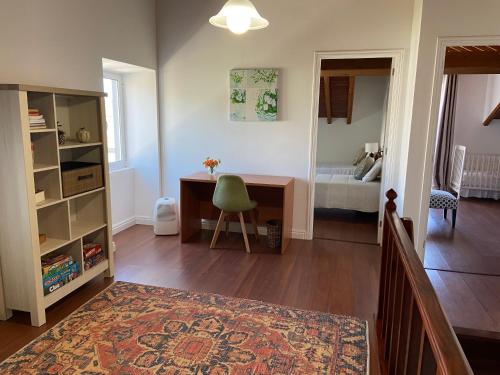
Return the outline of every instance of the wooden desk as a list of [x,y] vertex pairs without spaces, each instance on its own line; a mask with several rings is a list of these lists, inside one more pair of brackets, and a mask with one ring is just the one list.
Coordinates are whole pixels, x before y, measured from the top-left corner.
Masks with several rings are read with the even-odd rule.
[[[293,211],[294,178],[290,177],[255,175],[239,174],[245,182],[250,198],[258,202],[257,211],[258,224],[263,224],[270,219],[277,219],[282,221],[282,237],[281,254],[285,251],[291,238]],[[206,173],[199,172],[180,179],[180,204],[181,242],[189,242],[201,229],[201,219],[217,220],[220,210],[213,206],[212,199],[217,177],[210,176]]]

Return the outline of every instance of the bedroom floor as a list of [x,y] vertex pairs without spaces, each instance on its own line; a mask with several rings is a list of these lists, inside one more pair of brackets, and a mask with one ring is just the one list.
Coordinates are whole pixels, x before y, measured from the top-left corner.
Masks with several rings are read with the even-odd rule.
[[320,209],[316,208],[314,214],[314,224],[313,237],[316,239],[325,239],[358,243],[377,244],[377,238],[378,230],[377,225],[378,217],[378,213],[366,213],[354,211],[337,209]]
[[[377,305],[380,253],[380,248],[374,245],[316,239],[312,241],[292,240],[286,253],[282,255],[256,253],[246,255],[241,234],[231,232],[228,239],[222,236],[216,250],[209,249],[212,232],[206,231],[198,243],[181,244],[178,237],[156,237],[149,226],[136,225],[120,233],[114,237],[117,248],[116,255],[116,280],[207,292],[252,299],[305,309],[316,310],[360,317],[369,321],[371,326],[370,339],[373,350],[370,356],[373,364],[377,362],[376,346],[374,341],[373,320]],[[39,328],[29,326],[29,314],[17,313],[8,322],[0,322],[0,361],[16,351],[62,319],[111,283],[109,279],[98,278],[56,304],[48,310],[46,325]],[[378,370],[369,373],[377,375]],[[255,244],[252,237],[250,245]]]
[[[477,365],[485,369],[484,374],[497,374],[500,366],[498,355],[500,347],[500,201],[470,198],[460,200],[455,230],[451,226],[451,214],[448,215],[448,220],[443,220],[443,210],[430,210],[424,264],[426,271],[449,318],[456,332],[466,337],[477,337],[483,344],[487,343],[492,353],[482,352],[482,357],[487,356],[487,360],[482,359]],[[478,344],[473,342],[469,345],[473,353]]]
[[500,276],[500,201],[473,198],[467,199],[461,198],[457,215],[456,229],[451,228],[451,213],[449,213],[447,221],[443,219],[443,211],[430,209],[424,266],[430,269]]

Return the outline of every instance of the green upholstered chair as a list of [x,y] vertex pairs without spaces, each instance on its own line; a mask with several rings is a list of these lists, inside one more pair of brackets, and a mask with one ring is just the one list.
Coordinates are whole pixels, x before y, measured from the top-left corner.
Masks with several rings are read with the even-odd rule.
[[219,208],[221,211],[210,247],[211,248],[215,247],[218,237],[226,219],[232,215],[238,215],[245,243],[246,252],[250,254],[250,249],[243,214],[243,212],[249,212],[256,238],[258,239],[258,233],[254,211],[258,203],[250,199],[244,182],[241,177],[234,175],[220,175],[217,181],[212,201],[215,207]]

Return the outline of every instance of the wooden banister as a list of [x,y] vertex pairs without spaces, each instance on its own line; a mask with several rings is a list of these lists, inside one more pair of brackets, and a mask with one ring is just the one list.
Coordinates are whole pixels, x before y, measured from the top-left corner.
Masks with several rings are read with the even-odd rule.
[[413,245],[413,226],[410,219],[400,219],[396,211],[396,192],[391,189],[386,194],[388,201],[385,207],[382,248],[382,259],[377,320],[377,330],[382,372],[389,375],[435,375],[472,375],[473,373],[463,352],[456,336],[440,304],[433,288]]

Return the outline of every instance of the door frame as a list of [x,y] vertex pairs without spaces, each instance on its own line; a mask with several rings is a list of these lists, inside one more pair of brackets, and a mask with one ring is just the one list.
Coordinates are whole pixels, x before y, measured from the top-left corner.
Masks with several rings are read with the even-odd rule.
[[427,229],[429,213],[429,207],[432,179],[436,138],[437,138],[439,115],[439,110],[441,102],[441,89],[444,77],[444,72],[446,48],[452,46],[471,46],[494,45],[500,45],[500,36],[466,36],[464,37],[438,37],[437,42],[436,55],[434,67],[431,101],[431,106],[427,128],[427,140],[425,154],[424,170],[420,201],[420,207],[418,231],[417,235],[418,243],[422,244],[422,260],[425,255],[425,241],[427,237]]
[[394,186],[396,172],[399,166],[399,162],[396,155],[388,151],[397,150],[397,125],[402,123],[400,108],[402,104],[404,65],[405,54],[403,49],[388,49],[386,50],[363,50],[319,52],[314,52],[311,123],[310,132],[308,185],[308,206],[306,239],[310,240],[313,238],[316,167],[318,122],[318,115],[320,88],[321,62],[328,59],[350,59],[373,58],[391,58],[392,64],[387,105],[387,111],[385,127],[385,138],[383,168],[380,197],[378,240],[380,243],[382,230],[381,225],[384,211],[385,193],[390,187]]

